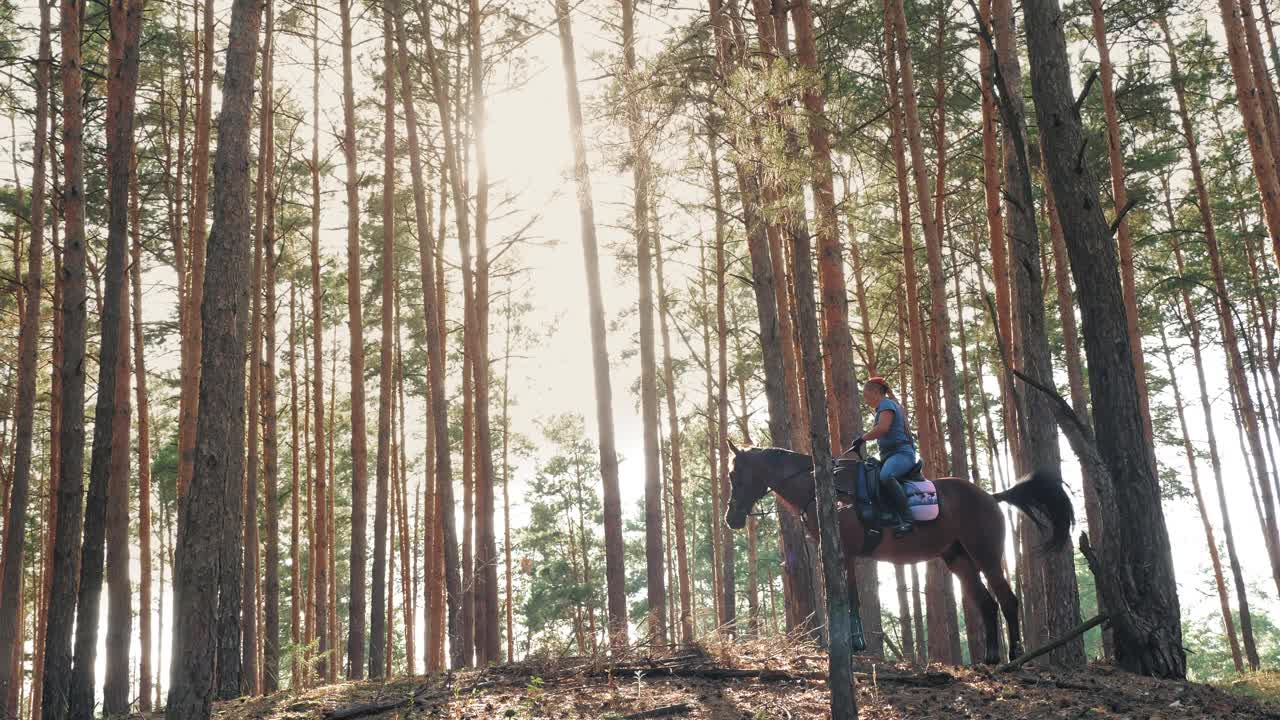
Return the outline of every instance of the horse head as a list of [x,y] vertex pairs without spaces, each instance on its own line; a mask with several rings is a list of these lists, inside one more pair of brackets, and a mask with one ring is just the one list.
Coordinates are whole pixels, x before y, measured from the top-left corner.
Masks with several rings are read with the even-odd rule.
[[729,447],[734,453],[729,478],[731,490],[724,518],[725,522],[731,529],[738,530],[745,526],[748,515],[759,500],[770,491],[769,473],[762,463],[763,459],[758,449],[750,448],[742,450],[729,441]]

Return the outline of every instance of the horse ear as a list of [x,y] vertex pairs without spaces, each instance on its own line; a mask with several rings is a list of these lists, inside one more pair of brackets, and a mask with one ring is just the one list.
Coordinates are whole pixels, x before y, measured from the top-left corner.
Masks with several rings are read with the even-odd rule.
[[740,455],[742,451],[735,445],[731,439],[726,438],[729,447],[735,455]]

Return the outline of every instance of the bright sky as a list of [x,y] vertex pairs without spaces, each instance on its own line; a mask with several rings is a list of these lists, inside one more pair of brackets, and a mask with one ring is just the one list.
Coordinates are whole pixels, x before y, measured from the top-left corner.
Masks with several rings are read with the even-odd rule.
[[[585,284],[558,42],[553,33],[536,38],[528,46],[528,79],[522,86],[489,98],[488,156],[496,197],[507,192],[520,192],[519,206],[539,213],[529,234],[555,243],[521,251],[529,270],[526,298],[536,309],[527,324],[539,328],[555,325],[556,331],[511,361],[514,428],[538,439],[537,420],[561,413],[582,413],[589,435],[596,436]],[[587,142],[592,147],[593,185],[599,234],[606,310],[611,321],[635,302],[637,290],[632,278],[618,278],[615,257],[606,249],[627,237],[623,226],[629,219],[630,178],[605,167],[594,145],[604,126],[588,117]],[[1236,426],[1226,399],[1215,396],[1215,411],[1238,548],[1254,590],[1249,599],[1276,611],[1265,554],[1234,433]],[[628,391],[638,374],[638,359],[621,360],[631,341],[627,332],[610,334],[615,427],[618,441],[624,510],[631,511],[643,498],[642,433],[636,398]],[[1185,616],[1208,617],[1217,611],[1200,522],[1193,502],[1189,498],[1165,505]],[[574,16],[579,76],[593,79],[605,74],[592,56],[616,52],[615,28],[603,29],[598,20],[604,3],[594,3]],[[345,264],[345,208],[340,170],[324,180],[323,252],[332,266]],[[294,38],[283,38],[278,45],[277,85],[291,87],[295,98],[309,109],[311,53]],[[322,78],[322,143],[333,143],[330,129],[341,123],[338,47],[322,50],[333,66]],[[156,322],[172,316],[171,276],[156,268],[146,274],[145,321]],[[381,67],[381,42],[359,44],[356,90],[363,95],[380,94],[367,74]],[[1197,447],[1205,447],[1193,369],[1188,361],[1178,371]],[[663,225],[665,233],[691,239],[711,224],[687,217]],[[521,504],[523,482],[533,468],[526,464],[512,480],[514,522],[526,516]],[[679,288],[687,281],[682,263],[668,261],[668,287]],[[1072,487],[1079,488],[1079,471],[1064,440],[1065,473]],[[644,15],[638,18],[640,35],[650,39],[666,27]],[[490,235],[495,238],[528,220],[519,215],[492,225]],[[1185,468],[1181,448],[1161,448],[1160,457],[1175,468]],[[1209,378],[1226,377],[1220,353],[1209,353]],[[148,354],[153,373],[176,365],[176,354],[156,358]],[[678,186],[667,189],[696,202],[707,189]],[[605,80],[584,82],[583,95],[588,98],[604,90]],[[409,454],[421,453],[422,423],[410,420],[410,434],[420,438]],[[359,30],[366,36],[381,29],[367,13]],[[501,348],[501,321],[495,316],[491,348]],[[230,0],[219,0],[219,23],[224,33]],[[347,373],[340,367],[336,378],[340,395],[347,391]],[[411,399],[407,416],[421,418],[422,406]],[[1211,513],[1221,541],[1216,499],[1210,495]],[[374,173],[380,172],[381,158],[361,158]],[[1157,373],[1164,373],[1159,357],[1148,352]],[[884,583],[884,601],[895,602],[889,583]],[[1212,481],[1207,466],[1202,466],[1202,482]],[[19,137],[29,137],[29,128],[17,127]],[[34,16],[34,7],[22,8],[28,20]],[[550,18],[549,2],[539,17]],[[1173,402],[1163,395],[1152,402]],[[673,353],[684,355],[678,341]],[[290,65],[287,55],[302,63]]]

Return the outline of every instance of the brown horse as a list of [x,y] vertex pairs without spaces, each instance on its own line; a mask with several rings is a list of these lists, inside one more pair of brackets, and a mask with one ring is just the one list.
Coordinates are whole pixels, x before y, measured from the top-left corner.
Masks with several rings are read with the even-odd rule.
[[[852,588],[855,557],[862,556],[903,565],[941,557],[951,572],[960,578],[965,594],[975,601],[982,614],[986,641],[985,664],[999,663],[997,600],[1008,625],[1010,660],[1022,655],[1017,599],[1002,571],[1006,523],[997,503],[1006,502],[1022,511],[1050,534],[1044,549],[1055,550],[1066,544],[1074,518],[1074,509],[1057,473],[1039,470],[1008,490],[992,495],[972,483],[955,478],[939,478],[934,480],[941,511],[937,520],[916,524],[914,531],[898,538],[885,531],[880,542],[867,553],[865,529],[856,512],[846,506],[839,511],[841,536],[846,556],[846,569]],[[738,448],[731,446],[735,455],[729,478],[733,489],[724,519],[730,528],[741,529],[756,502],[772,490],[785,508],[802,518],[810,535],[817,539],[818,531],[814,510],[816,491],[811,457],[780,448]],[[991,592],[983,585],[980,575],[985,577]],[[855,628],[861,626],[855,615]]]

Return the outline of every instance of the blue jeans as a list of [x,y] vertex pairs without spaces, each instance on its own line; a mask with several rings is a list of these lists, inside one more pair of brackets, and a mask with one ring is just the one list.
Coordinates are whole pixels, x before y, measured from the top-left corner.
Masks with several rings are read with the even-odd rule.
[[906,475],[916,463],[915,449],[911,447],[904,447],[882,458],[881,465],[881,476],[885,478],[904,479]]

